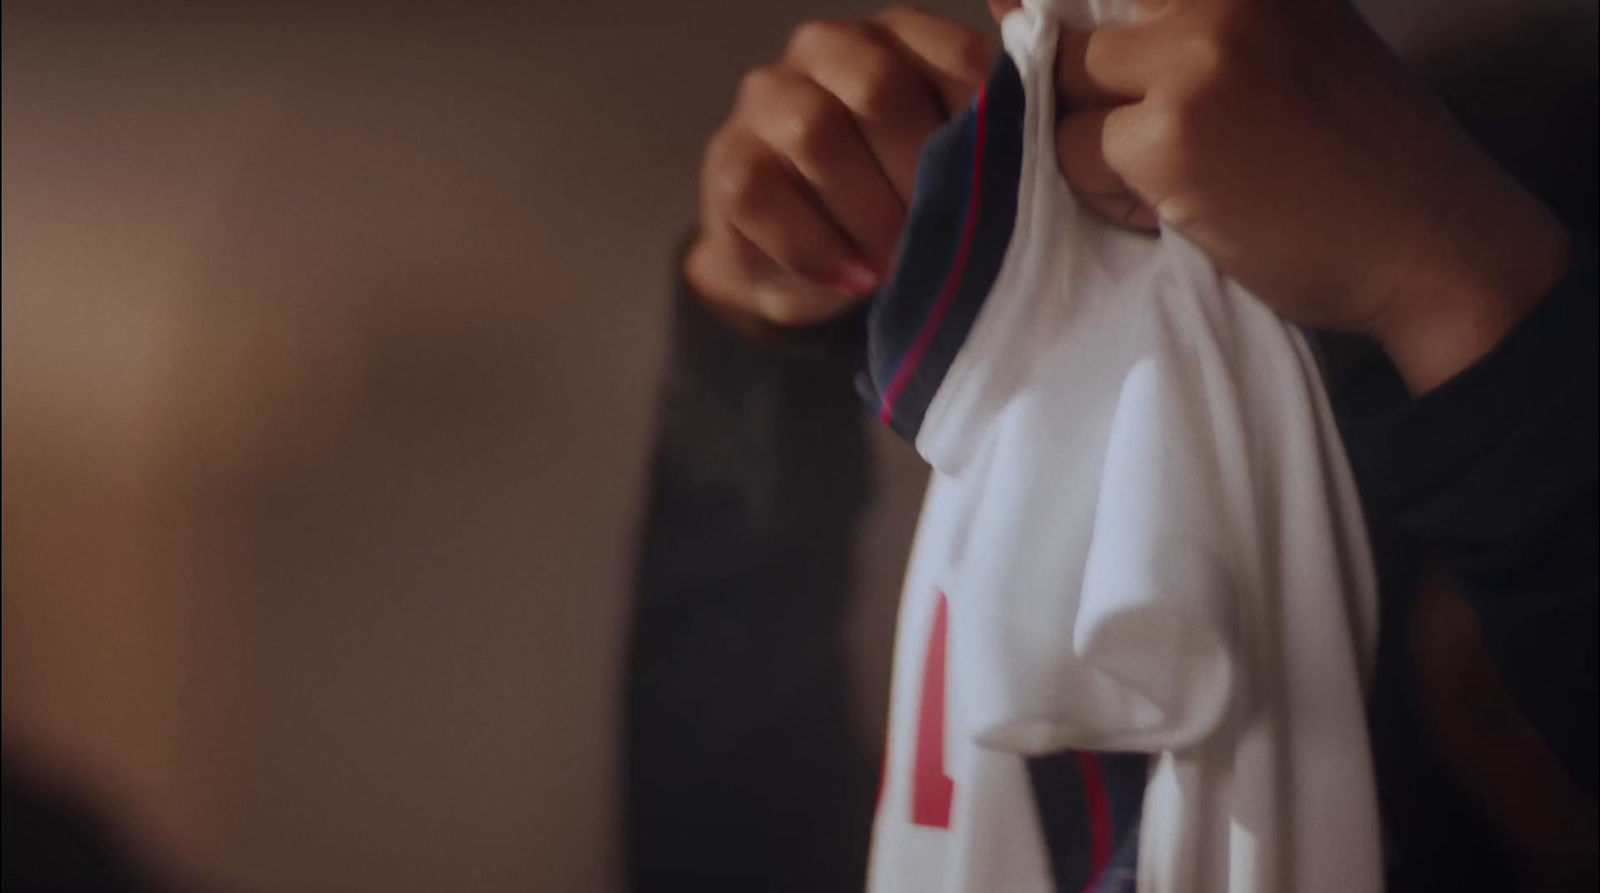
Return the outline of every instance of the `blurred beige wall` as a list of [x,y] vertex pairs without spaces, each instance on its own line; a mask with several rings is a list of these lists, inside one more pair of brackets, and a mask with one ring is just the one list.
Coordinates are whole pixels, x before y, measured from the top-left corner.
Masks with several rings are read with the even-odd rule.
[[[617,885],[617,721],[629,578],[674,245],[691,222],[698,153],[743,68],[773,55],[797,19],[850,8],[841,3],[637,2],[483,7],[356,4],[5,4],[3,49],[4,723],[8,740],[84,785],[159,854],[224,888],[265,891],[601,891]],[[876,739],[899,568],[922,475],[913,456],[884,439],[886,494],[865,532],[889,558],[861,569],[872,595],[860,613],[864,734]],[[946,4],[981,22],[978,2]]]
[[[701,0],[487,6],[254,3],[5,4],[3,62],[3,703],[7,737],[89,787],[151,847],[204,878],[249,891],[589,891],[616,887],[618,695],[630,570],[674,245],[691,222],[698,153],[745,67],[772,56],[799,18],[873,8],[874,3]],[[883,476],[867,536],[857,627],[863,736],[878,741],[894,600],[923,472],[912,454],[878,434]],[[1436,0],[1388,4],[1366,3],[1401,42],[1424,45],[1415,11]],[[930,6],[982,22],[979,0],[949,0]]]

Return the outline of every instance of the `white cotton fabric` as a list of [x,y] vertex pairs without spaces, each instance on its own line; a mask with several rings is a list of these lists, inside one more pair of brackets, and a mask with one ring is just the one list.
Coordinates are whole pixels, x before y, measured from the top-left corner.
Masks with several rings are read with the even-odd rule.
[[[1079,209],[1055,167],[1052,71],[1058,24],[1105,21],[1119,5],[1040,0],[1006,18],[1002,35],[1029,95],[1017,227],[994,288],[928,411],[915,445],[934,469],[902,600],[884,784],[874,836],[870,889],[879,893],[1047,891],[1053,888],[1022,756],[1066,749],[1133,750],[1153,753],[1140,836],[1137,890],[1248,893],[1357,893],[1382,889],[1378,823],[1362,691],[1376,649],[1376,587],[1358,499],[1312,355],[1300,334],[1251,297],[1176,232],[1152,239],[1112,228]],[[924,662],[940,592],[948,601],[944,760],[955,794],[948,829],[913,825],[909,818]]]

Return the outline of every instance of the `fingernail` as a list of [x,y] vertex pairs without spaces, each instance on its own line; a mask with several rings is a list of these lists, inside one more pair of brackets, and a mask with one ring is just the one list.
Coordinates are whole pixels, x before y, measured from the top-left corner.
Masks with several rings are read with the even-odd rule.
[[846,264],[835,279],[835,286],[838,290],[854,294],[861,294],[870,293],[878,287],[880,277],[865,264],[860,262],[852,262]]

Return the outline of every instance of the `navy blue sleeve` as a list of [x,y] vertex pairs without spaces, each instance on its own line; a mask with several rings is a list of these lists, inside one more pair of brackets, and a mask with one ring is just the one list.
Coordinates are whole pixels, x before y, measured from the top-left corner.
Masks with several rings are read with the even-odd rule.
[[864,884],[877,763],[853,721],[846,626],[851,596],[851,537],[871,484],[863,412],[851,384],[861,351],[860,313],[823,327],[750,340],[732,331],[680,283],[675,302],[671,349],[662,385],[637,566],[626,702],[626,801],[628,889],[636,891],[848,890]]
[[1594,244],[1578,239],[1571,267],[1542,303],[1495,350],[1455,378],[1418,399],[1360,419],[1343,419],[1352,462],[1381,503],[1376,507],[1419,544],[1435,554],[1478,611],[1485,644],[1515,702],[1574,777],[1593,796],[1596,790],[1597,716],[1597,591],[1597,270]]

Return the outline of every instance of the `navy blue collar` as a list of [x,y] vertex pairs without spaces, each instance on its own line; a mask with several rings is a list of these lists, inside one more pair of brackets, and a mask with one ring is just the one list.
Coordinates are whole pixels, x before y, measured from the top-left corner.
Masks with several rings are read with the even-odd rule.
[[907,224],[892,276],[875,298],[868,317],[868,373],[860,389],[881,420],[908,440],[914,441],[930,404],[970,330],[997,277],[1014,229],[1023,150],[1025,95],[1018,71],[1009,57],[1002,52],[988,80],[967,109],[940,129],[922,150]]

